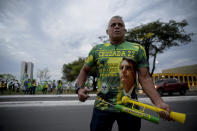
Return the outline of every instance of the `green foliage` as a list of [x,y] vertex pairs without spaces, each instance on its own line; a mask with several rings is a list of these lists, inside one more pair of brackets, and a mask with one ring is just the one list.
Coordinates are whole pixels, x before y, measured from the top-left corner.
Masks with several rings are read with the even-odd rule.
[[16,77],[14,75],[10,74],[0,74],[0,79],[9,80],[16,80]]
[[174,20],[170,20],[169,22],[165,23],[166,22],[161,22],[159,20],[143,25],[141,25],[132,29],[129,30],[126,35],[126,40],[131,42],[135,42],[140,44],[144,46],[146,53],[148,61],[149,61],[149,55],[152,56],[153,56],[153,67],[151,72],[151,76],[153,74],[155,67],[155,63],[156,57],[158,53],[162,53],[167,49],[174,46],[179,46],[182,44],[189,44],[187,43],[191,42],[191,36],[195,34],[191,33],[186,33],[185,29],[184,29],[188,24],[186,20],[180,21],[182,22],[177,22]]
[[[63,65],[63,69],[62,71],[63,75],[62,79],[69,81],[67,82],[72,82],[76,80],[79,74],[81,69],[83,66],[85,62],[85,58],[79,58],[79,59],[67,64],[65,64]],[[96,90],[96,67],[93,67],[88,75],[88,76],[92,76],[93,86],[94,90]],[[90,83],[85,83],[88,84]]]
[[64,79],[70,82],[74,81],[74,79],[75,81],[77,77],[80,72],[81,69],[85,61],[85,58],[79,58],[79,59],[67,64],[64,64],[63,67],[63,71],[62,69],[63,75],[62,79]]

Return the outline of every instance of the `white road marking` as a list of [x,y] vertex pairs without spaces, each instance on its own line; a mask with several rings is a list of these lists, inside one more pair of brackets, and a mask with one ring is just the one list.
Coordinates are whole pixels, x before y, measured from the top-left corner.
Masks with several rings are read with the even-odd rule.
[[73,101],[21,101],[5,102],[0,102],[0,107],[24,107],[35,106],[39,106],[37,107],[42,106],[76,106],[89,105],[93,105],[94,101],[95,100],[87,100],[86,102],[82,102],[75,100],[71,100]]
[[[77,100],[69,100],[65,101],[14,101],[4,102],[0,102],[0,107],[31,107],[35,106],[39,107],[44,106],[78,106],[93,105],[95,100],[88,100],[85,102],[81,102]],[[197,101],[197,96],[179,96],[177,97],[163,97],[163,99],[165,102],[182,101],[188,101],[192,100]],[[148,98],[139,98],[139,101],[145,103],[152,104],[151,100]]]
[[[64,95],[6,95],[0,96],[0,98],[31,98],[34,97],[32,98],[37,97],[45,97],[43,98],[50,97],[78,97],[78,95],[76,94],[68,94]],[[90,98],[92,96],[96,96],[96,94],[89,94]]]

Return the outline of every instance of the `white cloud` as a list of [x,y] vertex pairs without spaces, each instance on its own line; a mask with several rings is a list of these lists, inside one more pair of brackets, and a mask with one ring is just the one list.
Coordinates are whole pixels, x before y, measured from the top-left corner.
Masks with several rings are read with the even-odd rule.
[[[187,2],[183,0],[176,1],[164,0],[150,0],[152,1],[140,0],[136,1],[130,0],[85,0],[77,1],[79,0],[55,1],[51,0],[45,1],[33,0],[35,1],[16,1],[9,0],[5,1],[0,1],[0,59],[2,64],[0,66],[0,73],[5,72],[12,72],[15,74],[19,75],[20,69],[20,61],[33,61],[35,68],[35,75],[38,69],[42,69],[48,67],[53,79],[60,79],[62,75],[61,72],[63,64],[71,62],[79,57],[87,57],[88,53],[92,47],[93,43],[98,42],[98,36],[105,35],[105,29],[111,16],[116,15],[121,15],[125,20],[127,28],[132,28],[139,25],[159,19],[163,21],[167,21],[170,19],[180,20],[185,19],[191,20],[191,24],[188,28],[193,31],[197,31],[195,24],[197,20],[196,17],[196,1]],[[158,56],[159,63],[157,69],[161,69],[183,63],[190,63],[195,60],[194,56],[195,52],[191,55],[183,56],[183,48],[179,48],[180,50],[176,52],[170,50],[164,54]],[[185,47],[185,51],[190,52],[197,48],[197,47],[193,45],[191,50],[188,45]],[[172,54],[176,54],[174,58],[169,59]],[[195,35],[193,44],[197,40]],[[161,64],[165,62],[172,64]],[[176,58],[177,62],[172,60]],[[185,58],[184,62],[182,58]]]

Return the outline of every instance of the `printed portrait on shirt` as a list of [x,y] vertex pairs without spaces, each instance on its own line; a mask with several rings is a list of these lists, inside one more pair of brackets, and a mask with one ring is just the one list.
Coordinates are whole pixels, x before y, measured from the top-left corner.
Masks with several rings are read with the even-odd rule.
[[135,65],[136,65],[134,61],[132,59],[128,58],[123,58],[120,64],[120,79],[121,83],[123,86],[125,92],[127,93],[131,92],[129,93],[133,92],[130,90],[133,90],[136,79],[136,72]]

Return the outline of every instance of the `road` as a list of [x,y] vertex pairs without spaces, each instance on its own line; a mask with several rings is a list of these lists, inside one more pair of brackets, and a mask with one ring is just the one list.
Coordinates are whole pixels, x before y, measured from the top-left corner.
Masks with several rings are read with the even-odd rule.
[[[61,131],[89,131],[89,125],[91,118],[93,106],[93,101],[94,95],[92,95],[92,99],[84,103],[79,102],[75,100],[76,96],[45,96],[46,97],[31,96],[15,97],[17,96],[7,97],[0,97],[0,131]],[[197,128],[197,95],[191,96],[178,96],[167,96],[163,97],[166,102],[171,106],[174,111],[182,112],[186,113],[187,117],[186,121],[184,125],[176,122],[172,122],[164,121],[161,119],[159,124],[154,124],[144,120],[142,120],[142,126],[141,131],[175,131],[175,130],[182,131],[195,131]],[[140,98],[139,100],[148,103],[150,101],[146,98]],[[118,131],[116,122],[113,127],[112,131]],[[75,99],[73,100],[70,98],[72,97]]]

